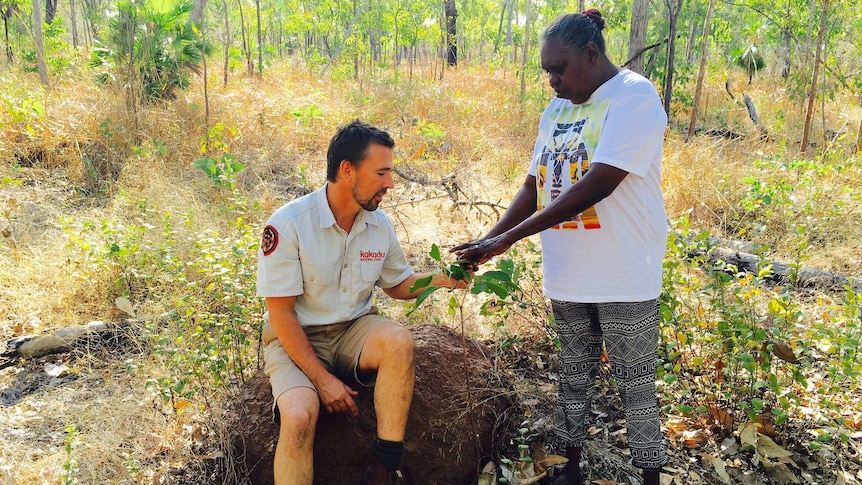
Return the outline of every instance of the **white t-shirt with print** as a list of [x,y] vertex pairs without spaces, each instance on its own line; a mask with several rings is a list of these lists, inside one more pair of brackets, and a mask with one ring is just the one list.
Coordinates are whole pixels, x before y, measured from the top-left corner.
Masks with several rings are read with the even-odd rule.
[[301,326],[324,325],[352,320],[368,313],[372,305],[373,287],[389,288],[397,285],[413,274],[397,238],[391,220],[380,210],[359,212],[349,234],[337,225],[326,196],[327,184],[321,189],[284,205],[271,216],[264,231],[265,238],[258,252],[257,297],[298,296],[294,309]]
[[646,301],[660,296],[662,264],[666,246],[667,223],[660,183],[662,150],[667,117],[654,86],[645,77],[624,69],[597,89],[586,103],[576,105],[565,99],[555,98],[550,102],[541,118],[529,174],[537,178],[537,209],[541,210],[584,175],[592,163],[601,163],[619,168],[629,173],[610,195],[573,219],[541,233],[545,295],[552,299],[585,303]]

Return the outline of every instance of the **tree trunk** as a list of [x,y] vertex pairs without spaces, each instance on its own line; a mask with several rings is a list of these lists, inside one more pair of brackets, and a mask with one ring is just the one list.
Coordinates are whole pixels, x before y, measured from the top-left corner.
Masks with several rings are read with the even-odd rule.
[[701,37],[701,56],[692,109],[686,141],[689,141],[694,134],[702,89],[705,72],[708,53],[709,36],[713,11],[714,11],[715,0],[710,0],[703,29],[703,33]]
[[203,13],[206,6],[208,0],[193,0],[193,8],[189,15],[188,20],[198,26],[201,26],[202,24]]
[[648,26],[649,0],[633,0],[632,7],[630,35],[628,50],[628,58],[633,59],[629,65],[629,69],[635,72],[644,74],[644,65],[643,50],[646,44],[646,35]]
[[693,63],[694,49],[694,43],[696,38],[697,28],[697,23],[693,20],[690,26],[689,35],[687,41],[684,55],[685,63],[689,65]]
[[446,36],[446,58],[448,66],[452,67],[457,66],[457,12],[455,0],[445,0],[444,10],[445,12]]
[[828,12],[829,0],[823,0],[823,6],[817,40],[811,86],[808,97],[808,103],[800,149],[801,153],[807,151],[810,132],[811,121],[813,116],[814,104],[817,92],[817,83],[819,71],[820,58],[822,47],[823,39],[826,27],[826,20]]
[[257,31],[258,51],[258,75],[262,77],[263,68],[262,55],[262,40],[261,17],[260,0],[256,0]]
[[[359,53],[359,49],[356,49],[354,55],[354,81],[359,81],[360,62]],[[353,13],[355,19],[358,14],[358,7],[357,0],[353,0]]]
[[43,34],[41,14],[39,0],[32,0],[33,7],[32,12],[33,33],[37,54],[37,61],[38,71],[41,83],[48,88],[49,82],[45,61],[43,42]]
[[531,10],[531,0],[526,0],[526,9],[525,32],[524,46],[522,54],[522,62],[520,76],[520,96],[523,101],[525,92],[525,78],[526,66],[528,61],[529,51],[530,32]]
[[12,13],[14,6],[9,5],[6,10],[2,12],[3,16],[5,36],[5,49],[7,60],[10,64],[14,62],[13,50],[9,42],[9,35],[8,20]]
[[683,0],[665,0],[668,11],[669,22],[668,49],[667,68],[666,73],[664,95],[664,107],[667,114],[670,115],[670,106],[672,98],[673,90],[674,65],[675,51],[676,29],[678,17],[682,6]]
[[253,61],[251,57],[249,37],[246,25],[244,19],[244,15],[242,5],[242,0],[238,0],[241,25],[242,45],[242,49],[246,62],[247,75],[251,76],[254,72]]
[[500,16],[499,21],[497,35],[494,42],[494,54],[497,54],[499,50],[499,42],[502,35],[503,21],[507,10],[508,0],[504,0],[501,6]]
[[810,5],[808,19],[809,17],[808,27],[806,33],[806,37],[804,45],[805,47],[805,54],[803,60],[803,65],[807,67],[810,63],[811,59],[811,47],[813,34],[814,24],[815,20],[814,13],[816,9],[816,4],[817,0],[811,0]]
[[227,2],[227,0],[222,0],[224,9],[225,31],[224,54],[223,77],[224,85],[227,86],[228,82],[228,76],[230,47],[232,40],[229,19],[229,12]]
[[[204,129],[207,134],[209,138],[209,125],[210,111],[208,95],[208,69],[206,51],[204,47],[202,54],[203,82],[204,99],[205,103],[204,118]],[[201,10],[200,16],[196,21],[192,21],[194,24],[199,25],[202,45],[206,46],[206,37],[203,10]],[[207,147],[209,147],[209,140],[207,140]],[[197,5],[198,0],[194,1]],[[203,1],[204,4],[206,0]]]
[[72,29],[73,48],[76,49],[78,48],[78,37],[77,24],[76,5],[75,0],[70,0],[70,13],[71,19],[70,21]]
[[787,30],[782,30],[782,43],[780,51],[780,55],[782,62],[782,68],[781,75],[782,79],[787,80],[789,76],[791,64],[791,33]]
[[585,11],[586,9],[585,4],[585,0],[578,0],[578,11],[581,12]]
[[513,39],[513,31],[512,27],[513,23],[513,12],[514,4],[515,0],[509,0],[506,2],[507,22],[507,29],[506,33],[505,46],[508,46],[512,45]]
[[400,7],[396,7],[395,15],[393,16],[394,32],[393,38],[394,44],[394,58],[393,73],[396,74],[400,61],[400,51],[399,34],[398,15],[400,11]]
[[45,24],[51,24],[55,18],[57,6],[57,0],[46,0],[45,7]]
[[325,75],[330,67],[336,60],[340,54],[343,49],[347,44],[348,39],[352,36],[352,31],[355,26],[358,22],[359,19],[358,14],[356,15],[348,26],[344,39],[335,49],[326,65],[323,69],[320,74],[321,77]]

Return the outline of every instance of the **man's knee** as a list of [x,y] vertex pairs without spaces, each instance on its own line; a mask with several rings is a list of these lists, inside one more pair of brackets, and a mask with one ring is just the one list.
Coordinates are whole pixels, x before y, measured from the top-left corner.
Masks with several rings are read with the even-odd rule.
[[397,325],[388,326],[383,340],[384,344],[384,358],[395,358],[403,360],[406,363],[412,364],[413,360],[413,356],[414,344],[412,335],[407,328]]
[[283,393],[277,400],[280,422],[280,439],[285,439],[298,445],[313,441],[314,434],[319,412],[319,403],[316,393],[309,389],[310,393],[303,393],[299,395],[289,392]]

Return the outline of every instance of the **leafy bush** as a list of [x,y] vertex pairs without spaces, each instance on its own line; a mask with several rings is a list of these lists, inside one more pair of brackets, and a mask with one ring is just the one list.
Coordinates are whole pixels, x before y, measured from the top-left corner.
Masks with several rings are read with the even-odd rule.
[[111,19],[107,37],[101,40],[93,50],[90,66],[98,71],[96,78],[98,82],[117,81],[124,85],[128,84],[142,87],[144,99],[173,99],[176,89],[185,89],[189,84],[190,72],[196,72],[204,54],[204,46],[197,27],[186,21],[193,7],[190,1],[168,2],[122,0],[117,5],[117,15]]

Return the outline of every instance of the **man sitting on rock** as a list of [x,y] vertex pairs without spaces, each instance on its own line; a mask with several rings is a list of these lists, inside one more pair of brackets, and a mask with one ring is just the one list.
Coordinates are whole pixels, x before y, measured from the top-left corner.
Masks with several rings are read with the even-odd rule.
[[[374,404],[377,421],[377,438],[373,445],[374,459],[360,482],[370,484],[399,483],[406,424],[414,387],[413,342],[409,330],[377,314],[372,302],[374,285],[394,299],[412,299],[421,291],[409,291],[416,281],[430,274],[418,274],[409,266],[388,216],[377,209],[388,189],[393,188],[393,140],[386,132],[358,120],[340,128],[330,142],[327,154],[327,182],[321,189],[282,206],[267,220],[258,254],[257,295],[266,298],[267,310],[263,332],[265,371],[272,385],[274,418],[281,427],[274,459],[275,484],[311,485],[313,476],[313,443],[320,406],[330,413],[347,412],[357,416],[356,391],[348,383],[374,387]],[[431,285],[456,288],[459,282],[435,273]]]

